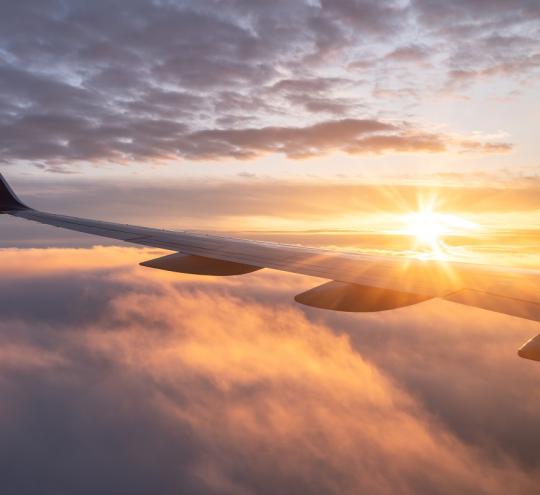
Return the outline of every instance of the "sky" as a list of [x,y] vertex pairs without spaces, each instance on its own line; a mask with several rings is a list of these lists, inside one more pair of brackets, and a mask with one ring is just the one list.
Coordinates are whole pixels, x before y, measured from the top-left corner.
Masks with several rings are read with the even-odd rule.
[[[68,0],[21,0],[0,2],[0,170],[24,201],[46,211],[161,228],[225,232],[244,237],[395,256],[443,256],[481,263],[538,268],[540,237],[540,3],[536,0],[170,0],[88,1]],[[163,273],[137,264],[164,253],[0,216],[0,221],[0,479],[3,493],[191,493],[195,494],[334,493],[532,493],[540,482],[538,366],[515,356],[517,347],[540,331],[539,324],[437,300],[382,314],[342,314],[301,307],[292,300],[296,294],[320,284],[322,280],[266,270],[240,277],[216,278]],[[435,213],[441,225],[436,248],[415,234],[417,212]]]

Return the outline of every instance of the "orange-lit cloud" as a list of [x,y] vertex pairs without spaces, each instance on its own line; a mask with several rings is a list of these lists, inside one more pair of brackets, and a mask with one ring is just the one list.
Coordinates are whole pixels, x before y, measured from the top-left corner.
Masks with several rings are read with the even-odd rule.
[[[68,270],[59,272],[55,265],[63,250],[1,253],[25,259],[27,268],[39,273],[39,290],[28,290],[37,282],[0,265],[1,345],[11,357],[1,365],[0,435],[11,445],[8,465],[24,462],[44,491],[59,477],[71,492],[90,485],[95,491],[111,485],[137,493],[140,486],[186,493],[273,493],[277,492],[326,493],[502,493],[532,493],[540,480],[535,457],[539,447],[530,432],[537,424],[538,397],[533,394],[538,369],[515,356],[512,344],[535,329],[532,323],[525,329],[519,320],[499,317],[468,308],[462,315],[453,305],[434,302],[423,306],[379,315],[348,315],[303,309],[290,301],[291,295],[315,280],[267,271],[239,278],[219,279],[167,274],[124,264],[137,254],[132,250],[104,249],[94,250],[66,250],[65,257],[73,260]],[[3,477],[9,493],[24,491],[24,482],[13,468]],[[39,429],[41,448],[36,448],[28,432]],[[10,299],[9,293],[26,290],[26,298]],[[44,292],[49,282],[53,294]]]
[[27,278],[45,277],[55,275],[63,275],[75,271],[80,273],[86,271],[91,272],[99,269],[103,270],[122,267],[130,267],[147,257],[158,256],[161,251],[157,249],[147,249],[120,247],[111,246],[107,247],[96,246],[91,249],[61,249],[57,248],[41,249],[12,249],[2,250],[2,272],[4,277]]

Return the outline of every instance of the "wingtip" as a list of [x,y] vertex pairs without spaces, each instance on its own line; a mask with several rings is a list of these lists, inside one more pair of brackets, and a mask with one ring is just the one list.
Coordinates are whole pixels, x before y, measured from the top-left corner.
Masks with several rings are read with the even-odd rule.
[[28,208],[17,196],[11,188],[4,176],[0,172],[0,213],[4,213],[15,210],[19,210],[28,209]]

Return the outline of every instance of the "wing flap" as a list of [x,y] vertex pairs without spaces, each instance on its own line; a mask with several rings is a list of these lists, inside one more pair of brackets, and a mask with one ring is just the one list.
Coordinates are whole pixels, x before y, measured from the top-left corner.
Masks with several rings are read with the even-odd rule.
[[431,299],[431,297],[417,294],[376,287],[332,281],[319,286],[300,294],[295,297],[296,301],[307,306],[338,311],[351,312],[374,312],[394,309],[419,303]]
[[261,269],[260,267],[199,256],[193,255],[185,255],[180,253],[176,253],[140,263],[141,266],[176,272],[201,275],[224,276],[239,275],[253,272]]

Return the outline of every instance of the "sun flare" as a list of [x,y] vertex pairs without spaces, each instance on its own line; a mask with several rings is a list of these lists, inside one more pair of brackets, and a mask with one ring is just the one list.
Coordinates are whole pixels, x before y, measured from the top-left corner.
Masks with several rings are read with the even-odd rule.
[[444,258],[446,254],[446,247],[443,237],[462,234],[478,229],[478,225],[468,220],[458,216],[449,214],[438,213],[428,209],[420,211],[404,215],[402,219],[405,226],[401,233],[414,237],[416,244],[420,247],[428,248],[435,258]]

